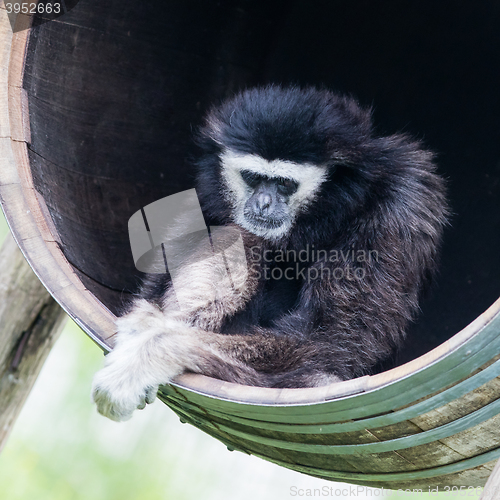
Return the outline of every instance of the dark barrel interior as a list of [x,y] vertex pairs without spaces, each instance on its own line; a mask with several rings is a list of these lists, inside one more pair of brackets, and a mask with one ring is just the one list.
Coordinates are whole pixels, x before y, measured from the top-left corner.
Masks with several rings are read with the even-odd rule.
[[500,290],[500,6],[495,0],[455,2],[448,1],[390,2],[379,0],[264,0],[154,0],[147,2],[81,0],[73,10],[56,20],[34,28],[30,35],[24,86],[28,93],[32,140],[29,155],[36,189],[43,195],[60,237],[63,251],[87,287],[116,313],[140,284],[141,275],[134,267],[127,232],[128,218],[141,207],[163,197],[193,187],[192,135],[209,105],[241,88],[270,82],[323,86],[356,96],[363,105],[373,106],[375,121],[381,133],[404,131],[418,136],[438,155],[441,172],[448,180],[453,217],[446,233],[438,282],[422,305],[422,314],[411,330],[406,348],[381,369],[410,360],[435,347],[467,325],[498,298]]

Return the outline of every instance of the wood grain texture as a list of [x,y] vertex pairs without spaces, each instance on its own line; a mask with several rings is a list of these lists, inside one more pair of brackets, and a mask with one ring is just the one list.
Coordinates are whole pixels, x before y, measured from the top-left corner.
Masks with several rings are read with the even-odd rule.
[[[114,330],[112,316],[107,308],[93,296],[89,294],[62,253],[58,244],[59,238],[57,234],[53,235],[54,227],[52,219],[47,217],[47,209],[45,203],[34,188],[28,154],[28,134],[26,125],[29,121],[25,92],[23,87],[26,50],[28,41],[29,30],[12,33],[5,10],[0,10],[1,57],[8,71],[4,71],[1,75],[0,85],[5,85],[6,92],[0,104],[0,122],[6,136],[1,138],[2,166],[0,176],[0,201],[15,238],[35,272],[45,285],[78,323],[93,331],[99,330],[108,332],[104,337],[111,337]],[[74,308],[82,310],[83,321],[74,312]],[[95,339],[103,345],[103,341]]]
[[0,250],[0,450],[1,450],[51,348],[61,331],[67,317],[63,311],[34,274],[10,234]]

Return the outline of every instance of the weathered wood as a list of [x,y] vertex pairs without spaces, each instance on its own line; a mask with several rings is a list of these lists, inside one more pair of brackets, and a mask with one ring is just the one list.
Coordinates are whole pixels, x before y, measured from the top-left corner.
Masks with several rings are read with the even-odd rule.
[[[438,393],[470,376],[474,365],[481,366],[493,358],[500,347],[500,298],[475,321],[445,344],[427,354],[424,358],[393,369],[388,372],[368,377],[364,384],[366,389],[358,395],[345,397],[344,386],[355,382],[355,380],[335,384],[329,388],[331,396],[338,390],[339,399],[329,401],[314,399],[317,395],[316,390],[305,389],[266,389],[262,390],[214,380],[212,385],[210,379],[187,375],[180,377],[177,392],[184,398],[205,408],[218,410],[218,403],[210,398],[211,394],[226,399],[225,410],[229,413],[259,420],[294,423],[323,423],[363,418],[394,410],[427,396]],[[412,365],[416,365],[414,372],[410,369]],[[196,393],[189,393],[194,389]],[[309,394],[315,395],[308,398]]]
[[10,234],[0,250],[0,450],[2,448],[52,346],[61,331],[67,316],[34,274]]
[[[13,34],[5,9],[0,9],[0,60],[1,64],[0,79],[0,129],[2,133],[0,140],[0,151],[2,155],[2,165],[0,171],[0,201],[7,219],[11,222],[11,228],[14,236],[37,275],[45,285],[79,325],[91,332],[101,331],[99,336],[94,336],[94,340],[104,347],[103,339],[110,338],[114,332],[113,317],[104,305],[88,292],[61,251],[59,234],[54,233],[54,225],[44,200],[34,188],[28,152],[28,142],[31,138],[27,126],[30,122],[23,86],[29,30],[21,31]],[[75,308],[81,313],[75,314]]]

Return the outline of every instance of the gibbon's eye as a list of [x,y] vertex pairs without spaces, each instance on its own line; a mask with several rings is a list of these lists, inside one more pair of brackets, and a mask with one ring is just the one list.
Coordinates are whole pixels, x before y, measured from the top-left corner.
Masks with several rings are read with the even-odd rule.
[[263,177],[253,172],[245,170],[244,170],[240,172],[241,176],[247,185],[253,188],[257,187],[263,180]]
[[277,180],[278,190],[283,194],[289,196],[293,194],[297,191],[299,184],[295,181],[291,179],[283,178],[278,178]]

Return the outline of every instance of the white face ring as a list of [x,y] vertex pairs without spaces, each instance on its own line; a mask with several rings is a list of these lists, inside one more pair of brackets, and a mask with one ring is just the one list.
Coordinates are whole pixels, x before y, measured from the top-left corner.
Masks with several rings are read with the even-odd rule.
[[[256,155],[237,153],[227,148],[220,156],[222,171],[222,176],[226,189],[226,199],[232,205],[234,222],[253,233],[270,240],[276,240],[286,235],[291,229],[298,214],[305,209],[315,198],[319,188],[326,178],[328,168],[307,163],[303,164],[282,160],[268,161]],[[276,177],[294,180],[298,185],[298,190],[288,199],[289,217],[281,226],[275,228],[266,228],[251,224],[244,215],[244,207],[252,192],[251,188],[246,184],[241,175],[241,171],[248,171],[271,178]]]

